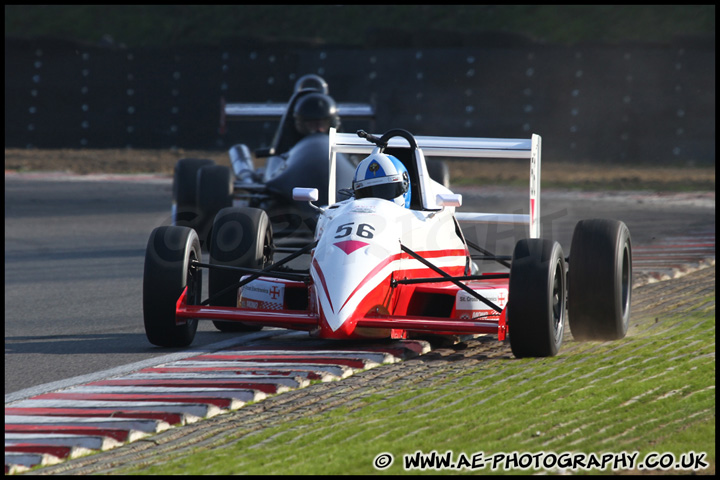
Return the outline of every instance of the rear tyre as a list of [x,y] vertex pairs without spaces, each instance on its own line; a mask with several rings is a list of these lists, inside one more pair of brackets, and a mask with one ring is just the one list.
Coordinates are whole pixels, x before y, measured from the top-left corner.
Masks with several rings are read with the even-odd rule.
[[[209,247],[211,264],[256,269],[264,268],[272,263],[273,247],[273,239],[272,228],[266,211],[254,208],[229,207],[223,209],[216,215]],[[239,281],[242,275],[236,272],[210,268],[208,293],[211,298]],[[220,331],[261,331],[262,326],[232,322],[212,321]],[[221,306],[237,306],[237,289],[231,289],[218,297],[211,304]]]
[[577,340],[610,340],[621,339],[626,335],[629,323],[632,287],[632,250],[629,230],[623,222],[605,219],[589,219],[578,222],[573,233],[570,254],[568,278],[568,321],[572,335]]
[[513,254],[510,274],[507,313],[511,348],[515,358],[556,356],[562,343],[563,338],[566,307],[566,287],[565,262],[560,244],[546,239],[523,239],[516,244]]
[[201,269],[189,268],[192,260],[201,261],[201,251],[198,236],[194,230],[186,227],[172,226],[162,226],[153,230],[147,244],[144,268],[143,285],[143,314],[146,336],[152,344],[165,347],[182,347],[192,344],[198,325],[198,319],[190,319],[183,325],[175,325],[176,303],[184,289],[188,287],[187,304],[196,305],[201,302],[202,274]]
[[436,159],[426,159],[426,164],[430,178],[441,184],[447,188],[449,188],[450,184],[450,174],[449,169],[447,165],[444,161]]
[[229,168],[221,165],[209,165],[200,168],[197,174],[197,205],[199,214],[200,224],[198,230],[198,234],[202,245],[207,248],[212,231],[212,224],[217,213],[223,208],[232,206],[233,184],[233,174]]
[[201,167],[214,165],[214,161],[207,159],[197,159],[188,158],[180,159],[176,164],[174,169],[173,186],[173,201],[172,224],[178,226],[184,226],[197,229],[200,225],[200,213],[197,206],[197,174]]

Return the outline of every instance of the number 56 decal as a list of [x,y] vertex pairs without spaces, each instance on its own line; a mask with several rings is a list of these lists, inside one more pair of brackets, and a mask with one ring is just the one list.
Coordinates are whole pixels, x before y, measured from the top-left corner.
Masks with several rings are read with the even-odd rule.
[[[374,227],[366,223],[360,223],[357,227],[356,235],[362,238],[370,239],[374,236],[373,232],[375,229]],[[350,235],[353,231],[355,223],[348,223],[339,226],[336,232],[336,236],[333,238],[342,238]]]

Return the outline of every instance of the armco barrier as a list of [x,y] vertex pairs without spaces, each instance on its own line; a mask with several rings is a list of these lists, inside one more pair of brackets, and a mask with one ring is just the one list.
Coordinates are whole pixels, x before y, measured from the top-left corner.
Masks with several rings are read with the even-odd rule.
[[[356,48],[252,44],[248,42],[224,48],[206,47],[171,49],[121,48],[56,41],[5,39],[5,148],[154,148],[221,149],[242,141],[254,148],[267,145],[274,134],[275,122],[231,122],[224,133],[220,128],[220,99],[232,102],[287,101],[295,80],[304,73],[319,73],[330,83],[330,93],[339,101],[373,101],[377,108],[376,131],[399,127],[417,134],[498,137],[521,137],[533,132],[543,136],[545,157],[567,160],[661,164],[676,163],[711,164],[715,157],[715,41],[668,45],[588,45],[565,47],[528,43],[509,47],[385,48]],[[344,123],[345,132],[368,126]]]

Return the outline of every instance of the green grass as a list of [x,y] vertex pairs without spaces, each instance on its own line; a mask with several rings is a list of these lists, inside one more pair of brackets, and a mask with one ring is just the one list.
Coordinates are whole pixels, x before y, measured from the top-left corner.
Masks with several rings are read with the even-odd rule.
[[[557,161],[544,161],[542,168],[541,182],[543,188],[558,188],[582,191],[608,191],[637,190],[679,192],[715,191],[715,167],[691,167],[676,165],[666,165],[661,168],[638,164],[630,165],[579,163],[575,164]],[[444,159],[450,171],[451,185],[456,186],[482,186],[487,185],[519,187],[528,187],[527,161],[519,162],[501,162],[489,161],[472,163],[464,160]]]
[[[699,473],[715,472],[715,334],[714,297],[698,300],[699,311],[658,320],[635,321],[627,338],[616,342],[576,342],[569,339],[558,357],[542,359],[489,360],[465,370],[446,363],[418,385],[410,377],[349,395],[344,405],[279,425],[246,432],[242,430],[211,443],[158,460],[151,467],[129,468],[116,473],[139,474],[348,474],[405,473],[401,462],[404,454],[452,451],[456,460],[462,452],[469,458],[478,451],[488,456],[498,452],[575,452],[596,453],[639,452],[638,461],[650,452],[672,452],[678,460],[683,452],[706,452],[710,468]],[[383,452],[391,453],[395,459],[391,467],[379,473],[372,465],[374,457]],[[424,473],[456,473],[452,469]],[[463,473],[493,473],[488,467],[482,472]],[[522,470],[513,470],[509,473],[529,473]],[[582,470],[573,473],[602,473]]]
[[[565,180],[560,180],[541,181],[541,189],[560,189],[573,190],[581,192],[592,191],[657,191],[681,193],[708,192],[715,190],[714,178],[700,181],[689,181],[685,179],[674,180],[670,178],[662,181],[647,180],[638,178],[630,180],[616,179],[607,179],[578,181],[573,179]],[[451,185],[455,187],[469,187],[486,185],[516,187],[527,187],[528,181],[520,178],[504,179],[470,178],[451,177]]]
[[[579,185],[574,183],[557,181],[555,182],[542,182],[542,189],[566,189],[580,191],[648,191],[653,192],[657,191],[681,193],[687,193],[707,191],[715,191],[715,181],[697,182],[692,183],[681,181],[674,182],[672,181],[655,182],[651,181],[619,181],[599,181],[595,182],[589,181]],[[524,186],[520,181],[515,186]]]

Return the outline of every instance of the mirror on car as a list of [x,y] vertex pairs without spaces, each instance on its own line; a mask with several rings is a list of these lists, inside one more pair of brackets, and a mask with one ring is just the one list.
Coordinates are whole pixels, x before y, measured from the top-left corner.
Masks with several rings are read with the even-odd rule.
[[306,201],[310,202],[317,201],[319,197],[319,193],[317,188],[294,187],[292,193],[294,200],[301,201]]
[[462,204],[462,195],[458,194],[438,194],[436,198],[436,202],[438,206],[443,207],[460,207]]

